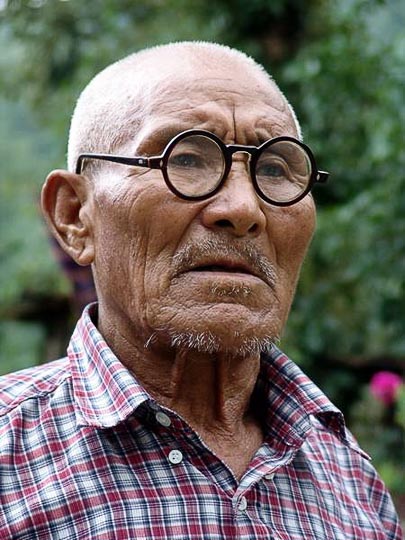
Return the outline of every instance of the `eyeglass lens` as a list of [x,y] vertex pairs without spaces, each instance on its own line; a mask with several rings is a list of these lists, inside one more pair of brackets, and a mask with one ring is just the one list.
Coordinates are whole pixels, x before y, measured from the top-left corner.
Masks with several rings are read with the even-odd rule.
[[[215,190],[223,176],[225,168],[225,158],[219,145],[213,140],[203,135],[191,135],[180,140],[171,151],[167,163],[167,172],[170,182],[178,191],[186,196],[193,197],[203,196]],[[266,198],[279,202],[287,202],[293,200],[306,190],[310,181],[312,169],[310,160],[305,150],[300,146],[291,141],[278,141],[270,144],[263,148],[256,162],[255,171],[258,188]]]
[[312,166],[306,151],[300,146],[291,141],[279,141],[265,147],[256,163],[256,178],[258,186],[261,192],[270,199],[279,202],[287,202],[293,200],[301,195],[307,188],[311,178]]
[[168,160],[167,167],[167,173],[171,183],[178,191],[187,196],[201,196],[209,193],[215,189],[222,178],[225,166],[225,161],[221,149],[216,142],[209,138],[202,135],[191,135],[180,140],[173,149]]

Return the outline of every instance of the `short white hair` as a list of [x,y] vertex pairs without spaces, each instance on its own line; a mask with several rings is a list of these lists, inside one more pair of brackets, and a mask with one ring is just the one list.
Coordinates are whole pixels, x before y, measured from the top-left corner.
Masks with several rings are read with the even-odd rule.
[[299,138],[301,138],[301,130],[293,108],[270,76],[261,65],[244,53],[224,45],[199,41],[184,41],[152,47],[132,54],[110,65],[93,78],[81,94],[77,102],[72,118],[69,135],[68,150],[68,169],[73,171],[79,154],[87,152],[102,153],[110,153],[135,133],[148,109],[148,97],[158,90],[163,78],[169,80],[177,75],[174,70],[177,63],[181,64],[182,73],[188,69],[195,71],[196,65],[206,68],[213,68],[232,63],[242,69],[253,72],[256,77],[273,86],[282,97],[292,117]]

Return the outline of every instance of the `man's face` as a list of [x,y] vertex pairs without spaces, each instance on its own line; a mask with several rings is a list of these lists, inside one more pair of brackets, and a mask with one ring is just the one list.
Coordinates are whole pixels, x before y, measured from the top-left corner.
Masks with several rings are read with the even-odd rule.
[[[234,354],[253,345],[275,339],[280,335],[290,308],[300,267],[313,232],[315,221],[314,203],[310,195],[291,207],[276,207],[263,202],[256,194],[250,180],[245,154],[235,154],[232,169],[221,191],[208,200],[193,202],[181,200],[167,189],[160,171],[117,165],[108,166],[95,178],[93,223],[95,247],[94,269],[100,303],[101,324],[115,326],[128,341],[141,340],[165,347],[173,345],[189,346],[203,350],[218,350]],[[187,129],[204,129],[215,133],[227,144],[259,145],[265,140],[280,135],[296,135],[294,122],[282,98],[271,85],[252,80],[247,84],[245,74],[216,70],[178,79],[150,98],[149,113],[144,119],[140,130],[115,153],[140,156],[159,155],[174,135]]]

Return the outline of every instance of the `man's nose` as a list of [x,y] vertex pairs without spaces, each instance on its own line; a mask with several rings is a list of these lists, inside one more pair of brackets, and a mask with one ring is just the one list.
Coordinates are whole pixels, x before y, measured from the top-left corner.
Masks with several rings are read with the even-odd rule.
[[266,217],[263,211],[263,204],[256,193],[250,175],[248,161],[235,156],[232,165],[231,170],[221,189],[208,203],[204,208],[202,214],[202,219],[203,223],[207,228],[226,231],[238,237],[248,236],[255,237],[259,235],[265,228],[266,224]]

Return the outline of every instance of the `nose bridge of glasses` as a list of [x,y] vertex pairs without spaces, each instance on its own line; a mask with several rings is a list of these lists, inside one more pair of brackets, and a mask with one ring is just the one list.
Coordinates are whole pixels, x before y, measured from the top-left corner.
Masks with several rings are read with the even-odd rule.
[[252,159],[256,160],[259,149],[254,146],[238,145],[229,145],[228,148],[230,152],[231,158],[231,164],[230,168],[235,171],[235,166],[243,165],[244,169],[244,174],[249,177],[249,189],[253,189],[257,192],[254,181],[252,176],[253,172],[251,167],[252,165]]
[[248,156],[248,160],[249,162],[251,158],[258,150],[258,148],[254,146],[239,145],[235,144],[236,145],[227,145],[226,147],[229,154],[229,155],[233,158],[235,154],[240,153],[244,154]]
[[235,162],[243,162],[248,170],[249,165],[253,155],[257,152],[257,148],[253,146],[237,145],[227,145],[226,147],[231,168]]
[[[257,147],[251,146],[240,145],[234,144],[236,145],[227,145],[226,147],[228,163],[228,172],[226,177],[232,176],[236,173],[238,175],[242,172],[243,176],[249,177],[249,183],[253,182],[252,181],[251,170],[251,162],[252,158],[257,151]],[[242,188],[246,190],[246,187]]]

